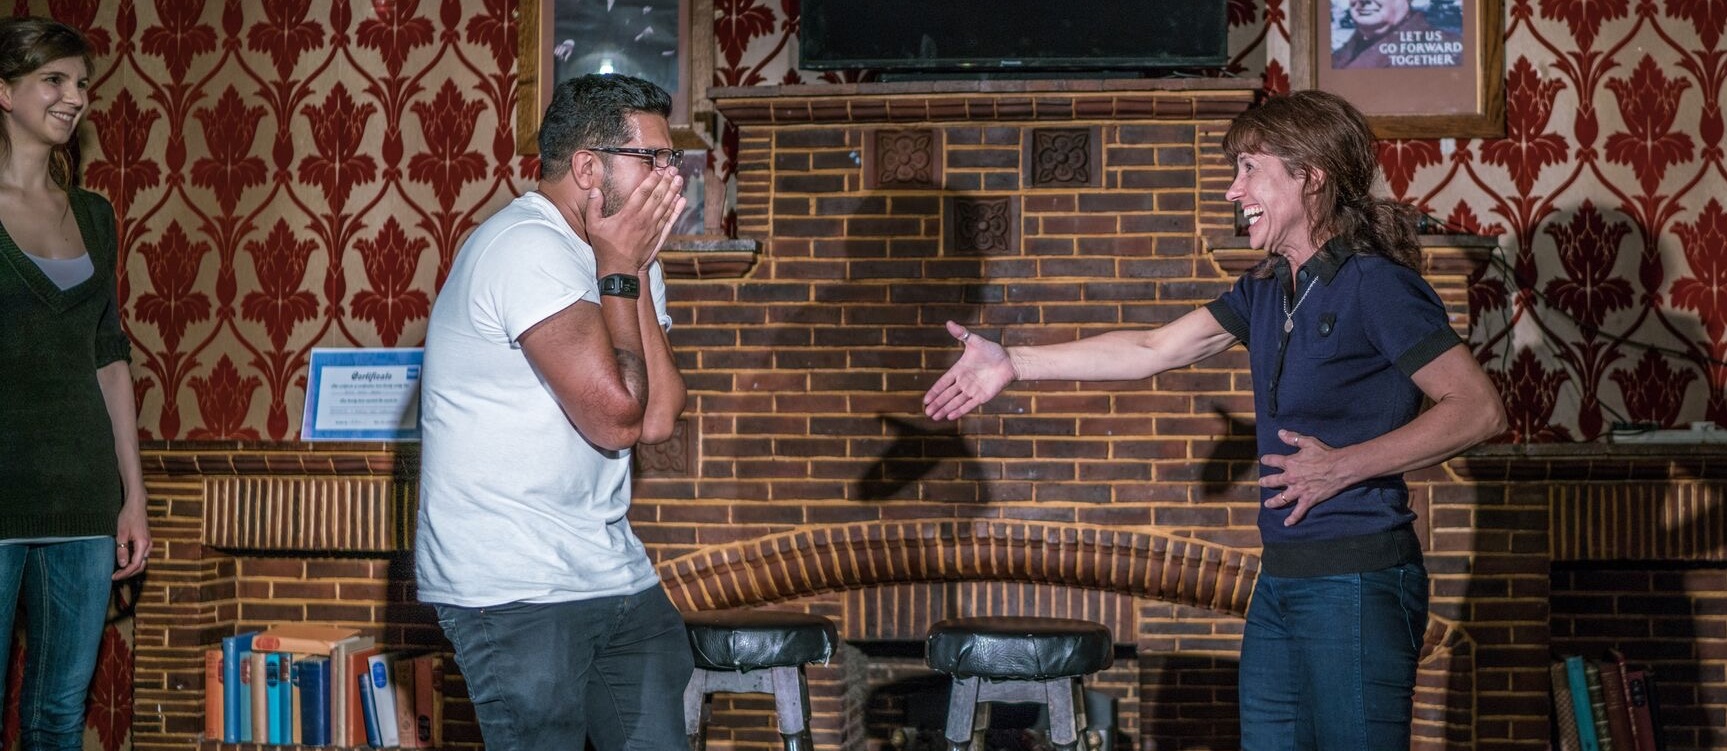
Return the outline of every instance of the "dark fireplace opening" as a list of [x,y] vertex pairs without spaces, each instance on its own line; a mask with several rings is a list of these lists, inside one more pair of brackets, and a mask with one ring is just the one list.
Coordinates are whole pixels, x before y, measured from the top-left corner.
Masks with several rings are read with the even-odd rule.
[[[952,679],[926,667],[922,641],[894,640],[850,643],[868,657],[870,690],[865,706],[864,726],[871,748],[898,751],[945,751],[949,747],[944,737]],[[984,751],[1052,751],[1054,747],[1048,739],[1048,713],[1043,705],[994,703],[984,737]],[[1101,751],[1134,748],[1131,739],[1120,729],[1118,696],[1090,688],[1084,690],[1087,730],[1098,734]],[[1116,664],[1137,660],[1133,645],[1117,645]]]

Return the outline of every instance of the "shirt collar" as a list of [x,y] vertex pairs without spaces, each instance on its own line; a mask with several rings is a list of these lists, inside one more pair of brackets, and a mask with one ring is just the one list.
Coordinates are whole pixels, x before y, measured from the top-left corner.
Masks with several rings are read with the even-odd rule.
[[[1339,237],[1335,237],[1325,243],[1319,251],[1304,265],[1304,269],[1328,286],[1344,262],[1356,252]],[[1291,279],[1290,265],[1287,258],[1277,254],[1272,261],[1272,270],[1279,279],[1286,283]]]

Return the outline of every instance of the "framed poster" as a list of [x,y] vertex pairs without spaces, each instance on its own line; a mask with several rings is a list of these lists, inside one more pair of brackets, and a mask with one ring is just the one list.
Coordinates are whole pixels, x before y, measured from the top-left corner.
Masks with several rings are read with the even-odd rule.
[[1376,136],[1383,138],[1486,138],[1505,135],[1503,6],[1500,0],[1292,0],[1291,89],[1317,88],[1343,96],[1367,114]]
[[517,0],[518,21],[516,132],[517,154],[538,154],[539,125],[557,82],[591,73],[620,73],[649,80],[671,94],[672,111],[668,119],[673,147],[686,151],[679,169],[684,178],[685,211],[674,221],[673,236],[717,234],[724,214],[724,181],[706,180],[714,112],[705,94],[712,74],[714,0],[647,0],[626,4],[603,0]]
[[713,0],[648,0],[626,4],[602,0],[516,0],[518,19],[516,138],[518,154],[538,154],[538,129],[553,88],[560,81],[590,73],[621,73],[650,80],[671,94],[674,108],[669,118],[675,148],[706,149],[713,110],[706,99],[707,83],[712,76]]

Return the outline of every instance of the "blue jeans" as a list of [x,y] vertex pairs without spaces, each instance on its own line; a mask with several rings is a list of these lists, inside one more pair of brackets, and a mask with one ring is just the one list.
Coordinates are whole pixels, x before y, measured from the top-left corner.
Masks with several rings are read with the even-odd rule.
[[1410,745],[1413,689],[1427,620],[1428,578],[1422,564],[1408,564],[1366,573],[1302,578],[1282,578],[1260,574],[1247,616],[1240,667],[1241,734],[1243,751],[1407,751]]
[[637,594],[551,604],[515,603],[478,609],[436,604],[440,624],[455,649],[455,659],[465,678],[487,748],[493,751],[568,751],[582,748],[584,735],[601,751],[680,751],[689,748],[684,726],[682,696],[694,669],[683,617],[671,604],[662,587],[657,585]]
[[20,604],[25,611],[27,648],[20,704],[20,746],[27,751],[82,749],[88,688],[95,670],[107,613],[116,563],[113,537],[44,544],[0,544],[0,677],[8,670],[15,619]]

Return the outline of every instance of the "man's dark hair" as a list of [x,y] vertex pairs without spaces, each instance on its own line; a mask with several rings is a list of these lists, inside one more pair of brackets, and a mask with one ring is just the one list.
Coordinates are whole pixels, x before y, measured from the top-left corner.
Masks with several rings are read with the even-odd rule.
[[596,147],[621,145],[636,136],[627,117],[634,112],[670,117],[671,109],[670,95],[654,83],[639,78],[616,74],[589,74],[559,83],[555,88],[538,133],[541,179],[557,179],[568,170],[570,157],[578,150]]

